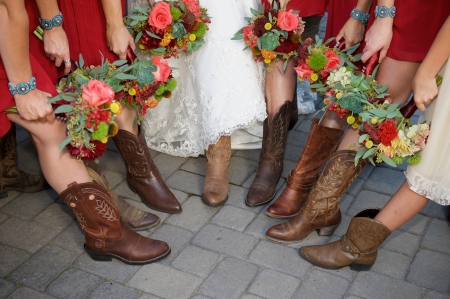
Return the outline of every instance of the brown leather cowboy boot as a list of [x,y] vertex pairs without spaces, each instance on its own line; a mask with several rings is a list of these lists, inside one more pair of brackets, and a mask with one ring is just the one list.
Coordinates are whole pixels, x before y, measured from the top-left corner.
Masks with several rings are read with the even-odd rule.
[[167,256],[170,252],[170,248],[166,242],[146,238],[135,232],[121,222],[117,211],[106,189],[95,183],[86,183],[78,184],[75,182],[68,186],[68,188],[61,193],[60,197],[74,212],[78,222],[85,233],[85,249],[92,259],[99,261],[111,261],[113,257],[120,260],[125,263],[135,265],[145,264],[153,262]]
[[280,196],[270,205],[266,211],[267,215],[274,218],[288,218],[296,216],[308,198],[310,192],[317,181],[318,180],[324,164],[330,156],[337,146],[340,139],[343,133],[343,130],[325,127],[318,124],[319,119],[313,119],[308,139],[302,153],[299,158],[295,167],[291,172],[287,180],[287,185]]
[[257,206],[268,202],[275,196],[276,186],[281,176],[283,169],[283,162],[287,136],[288,127],[291,115],[291,109],[292,103],[287,101],[275,115],[270,123],[267,117],[264,122],[263,133],[263,141],[260,155],[259,164],[255,178],[250,188],[245,201],[248,206]]
[[288,130],[292,130],[295,126],[298,120],[298,110],[297,91],[297,86],[295,86],[294,96],[293,99],[291,109],[291,116],[290,118]]
[[341,215],[338,202],[345,192],[367,163],[367,160],[361,160],[356,167],[354,159],[356,152],[349,150],[336,151],[332,156],[331,156],[324,169],[317,183],[311,192],[306,203],[295,218],[283,223],[271,227],[265,234],[268,239],[283,243],[299,242],[306,237],[314,230],[319,230],[318,235],[323,236],[332,235],[341,221]]
[[157,226],[160,222],[160,218],[156,215],[144,211],[137,208],[118,196],[112,189],[105,175],[98,164],[93,161],[84,161],[86,168],[91,179],[96,183],[100,185],[105,188],[110,195],[112,200],[118,211],[121,219],[123,223],[127,225],[132,229],[136,231],[148,229]]
[[207,205],[215,207],[222,205],[228,200],[228,167],[231,155],[231,140],[230,136],[222,136],[216,144],[210,144],[206,153],[207,162],[206,177],[202,197],[202,201]]
[[151,158],[150,152],[147,146],[142,129],[139,129],[139,134],[137,136],[125,130],[119,130],[113,139],[119,150],[125,162],[127,170],[127,180],[129,188],[135,193],[137,193],[145,204],[153,209],[168,213],[181,213],[182,207],[173,194],[168,188],[164,182],[159,171]]
[[377,256],[377,249],[386,239],[392,232],[380,222],[374,219],[380,209],[368,209],[360,212],[351,220],[347,233],[338,241],[323,245],[315,246],[306,246],[299,249],[299,254],[306,260],[317,266],[329,269],[338,269],[350,265],[353,270],[369,270],[375,261]]
[[18,156],[16,140],[16,128],[14,124],[12,124],[11,129],[4,136],[0,138],[0,198],[4,198],[8,196],[7,191],[17,191],[30,193],[32,192],[36,192],[50,188],[43,175],[31,175],[17,168],[17,164]]

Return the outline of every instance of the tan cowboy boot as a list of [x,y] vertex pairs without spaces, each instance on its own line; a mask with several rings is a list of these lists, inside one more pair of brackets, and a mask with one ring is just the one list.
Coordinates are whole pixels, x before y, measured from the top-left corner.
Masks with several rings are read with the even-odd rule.
[[121,222],[117,211],[106,189],[95,183],[86,183],[78,184],[74,182],[68,186],[68,188],[61,193],[60,197],[74,212],[78,222],[82,229],[86,232],[85,239],[85,249],[92,259],[99,261],[110,261],[114,258],[118,259],[127,264],[138,265],[150,263],[160,259],[166,256],[170,253],[170,248],[166,242],[146,238],[135,232]]
[[118,211],[121,219],[123,223],[127,225],[132,229],[136,231],[148,229],[157,226],[160,222],[160,218],[156,215],[143,211],[132,205],[118,196],[112,189],[105,175],[102,171],[99,165],[93,161],[84,161],[86,168],[91,179],[96,183],[100,185],[107,190],[110,195],[112,200]]
[[206,177],[202,197],[202,201],[207,205],[214,207],[222,205],[228,200],[228,167],[231,155],[231,140],[230,136],[222,136],[216,144],[210,144],[206,153],[207,162]]
[[275,196],[276,186],[281,176],[283,169],[283,162],[287,136],[288,127],[291,115],[292,102],[286,102],[281,107],[278,113],[277,112],[269,124],[268,118],[264,121],[263,134],[263,141],[260,155],[259,164],[255,178],[250,188],[245,201],[248,206],[254,206],[261,205],[270,201]]
[[296,216],[308,198],[310,192],[317,181],[318,180],[324,164],[336,148],[344,130],[334,129],[318,125],[319,119],[313,119],[308,139],[302,153],[299,158],[295,167],[291,172],[287,180],[287,185],[280,196],[270,205],[266,211],[267,215],[274,218],[288,218]]
[[320,236],[325,236],[332,235],[341,221],[341,214],[338,202],[345,192],[367,163],[367,160],[361,160],[356,167],[354,159],[357,152],[349,150],[336,151],[330,158],[325,167],[317,183],[311,192],[306,203],[296,217],[284,223],[273,226],[266,232],[266,237],[271,240],[283,243],[288,243],[300,241],[309,235],[312,231],[317,230]]
[[151,158],[150,152],[147,146],[141,127],[137,136],[125,130],[119,130],[113,139],[119,150],[125,162],[127,170],[127,182],[129,187],[133,192],[138,194],[144,203],[151,208],[160,211],[168,213],[180,213],[183,209],[174,195],[169,189],[164,182],[159,171]]
[[18,156],[16,140],[16,128],[14,124],[12,124],[11,129],[4,136],[0,138],[0,198],[4,198],[8,196],[7,191],[17,191],[31,193],[51,188],[46,181],[43,175],[31,175],[17,168],[17,164]]
[[351,266],[352,270],[369,270],[375,261],[377,256],[377,249],[386,239],[392,232],[380,222],[374,219],[380,209],[368,209],[360,212],[351,221],[347,233],[338,241],[323,245],[315,246],[306,246],[299,249],[299,254],[306,260],[317,266],[329,269],[338,269],[347,266]]

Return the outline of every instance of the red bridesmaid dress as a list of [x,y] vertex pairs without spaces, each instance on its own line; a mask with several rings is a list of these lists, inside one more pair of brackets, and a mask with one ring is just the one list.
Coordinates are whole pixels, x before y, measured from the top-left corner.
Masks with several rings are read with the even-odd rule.
[[[100,0],[59,0],[59,6],[64,18],[64,23],[63,25],[69,40],[71,60],[78,61],[81,52],[85,65],[100,65],[101,61],[102,55],[111,62],[119,59],[114,53],[110,51],[107,45],[106,32],[106,21],[101,2]],[[126,5],[126,1],[122,0],[122,11],[125,12]]]
[[[322,16],[326,10],[327,0],[313,0],[315,1],[307,0],[291,0],[288,4],[286,9],[289,10],[291,9],[300,11],[299,14],[302,17],[306,17],[316,15]],[[269,8],[270,3],[266,0],[261,0],[262,3],[266,9]]]

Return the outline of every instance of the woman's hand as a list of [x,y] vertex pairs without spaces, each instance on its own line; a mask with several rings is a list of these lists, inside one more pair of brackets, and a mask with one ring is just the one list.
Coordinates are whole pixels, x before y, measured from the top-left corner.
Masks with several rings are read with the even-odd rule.
[[363,50],[363,54],[361,58],[362,61],[365,62],[373,55],[379,51],[380,51],[379,62],[381,62],[385,58],[391,42],[393,34],[392,29],[393,23],[393,19],[389,17],[385,18],[377,18],[373,24],[369,29],[366,34],[365,40],[366,44],[365,48]]
[[413,81],[413,85],[414,99],[415,103],[419,110],[424,111],[426,105],[430,104],[432,100],[436,97],[438,93],[438,89],[435,77],[428,74],[422,74],[419,69]]
[[28,121],[52,121],[56,118],[52,108],[52,105],[48,103],[49,98],[51,95],[45,92],[35,89],[24,95],[16,94],[14,97],[17,109],[21,118]]
[[114,52],[121,60],[126,59],[126,52],[129,45],[135,51],[135,45],[134,40],[124,25],[122,23],[110,26],[107,26],[107,40],[108,46],[112,52]]
[[44,44],[44,49],[46,54],[50,59],[55,61],[55,64],[58,68],[64,61],[64,74],[69,74],[71,66],[70,61],[70,53],[69,48],[68,39],[65,32],[62,27],[54,27],[50,30],[46,30],[44,34],[43,40]]
[[342,38],[345,40],[345,44],[346,48],[352,47],[354,45],[361,42],[362,41],[364,36],[365,28],[364,24],[360,21],[356,20],[352,18],[348,18],[350,19],[348,20],[340,31],[336,38],[336,41],[339,42]]

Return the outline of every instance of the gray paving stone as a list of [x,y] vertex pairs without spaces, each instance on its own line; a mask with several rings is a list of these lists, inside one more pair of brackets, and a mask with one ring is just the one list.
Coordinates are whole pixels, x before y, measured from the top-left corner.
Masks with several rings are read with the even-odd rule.
[[203,191],[204,177],[196,174],[191,173],[184,171],[177,171],[165,181],[168,187],[181,191],[185,192],[189,194],[201,195]]
[[424,299],[450,299],[450,294],[445,294],[430,290],[429,292],[428,290],[423,298]]
[[233,157],[240,157],[248,160],[252,160],[256,162],[259,162],[260,150],[258,149],[254,149],[256,150],[237,150],[233,155]]
[[450,228],[446,221],[436,219],[432,219],[421,242],[421,247],[423,247],[431,250],[440,252],[445,254],[450,255]]
[[391,197],[390,196],[381,194],[371,191],[362,190],[356,197],[348,209],[346,214],[352,217],[361,211],[365,209],[372,208],[382,208],[388,202]]
[[8,191],[8,196],[0,199],[0,209],[4,206],[6,205],[13,200],[22,194],[21,192],[15,191]]
[[9,216],[0,212],[0,223],[2,223],[6,221],[8,218],[9,220]]
[[4,277],[10,272],[18,267],[26,260],[32,255],[22,250],[11,247],[6,245],[0,244],[0,277]]
[[[241,185],[246,188],[250,188],[250,187],[254,180],[256,176],[256,172],[255,172]],[[277,184],[276,189],[278,192],[282,187],[286,180],[284,178],[280,178]],[[273,197],[276,198],[277,198],[277,196]]]
[[72,268],[65,271],[46,288],[46,293],[62,298],[69,299],[74,299],[83,298],[91,292],[102,280],[102,278],[89,273]]
[[291,276],[269,269],[265,269],[260,272],[251,285],[248,290],[248,292],[261,296],[265,298],[272,299],[291,298],[299,286],[300,280]]
[[291,144],[295,146],[299,146],[304,147],[305,145],[309,134],[304,132],[300,132],[295,130],[288,132],[287,141],[288,144]]
[[193,295],[195,296],[191,297],[191,299],[211,299],[211,297],[207,297],[202,295]]
[[84,233],[78,225],[76,222],[72,224],[62,232],[55,237],[51,242],[51,243],[70,250],[81,253],[84,252]]
[[295,129],[295,131],[303,132],[305,133],[309,133],[311,128],[312,122],[312,120],[308,118],[309,119],[305,119],[300,122]]
[[239,208],[228,205],[226,205],[211,219],[211,223],[216,224],[220,226],[226,227],[240,232],[243,232],[245,229],[254,218],[256,218],[257,214],[253,212]]
[[126,180],[126,175],[121,173],[110,171],[103,171],[107,179],[109,184],[110,184],[111,188],[115,188],[117,186],[122,182]]
[[255,264],[300,278],[303,278],[307,273],[311,267],[309,263],[300,258],[296,249],[271,242],[265,241],[260,241],[250,254],[247,260]]
[[338,298],[342,298],[346,292],[350,284],[350,282],[344,278],[337,276],[321,271],[317,270],[313,270],[302,283],[300,287],[295,294],[293,298],[294,299],[325,298],[329,299]]
[[405,180],[405,176],[402,172],[381,167],[376,167],[372,172],[363,187],[363,189],[369,190],[392,196],[398,190]]
[[192,173],[198,174],[204,176],[206,176],[206,165],[207,161],[205,157],[191,157],[180,167],[182,171],[183,170]]
[[2,278],[0,278],[0,298],[4,298],[16,288],[16,284],[12,282]]
[[187,158],[172,156],[163,153],[159,153],[153,160],[154,162],[160,172],[163,179],[165,180],[177,170],[178,170],[181,165],[187,161]]
[[38,299],[50,299],[55,298],[55,297],[39,292],[30,288],[25,287],[21,287],[17,289],[7,298],[10,299],[23,299],[27,298]]
[[214,225],[208,224],[202,228],[192,240],[192,244],[208,249],[242,259],[247,255],[257,242],[257,239],[252,236]]
[[352,217],[343,214],[342,217],[341,222],[333,234],[340,237],[346,234]]
[[42,247],[57,234],[57,232],[48,228],[43,227],[35,223],[29,221],[25,221],[17,218],[11,218],[6,221],[0,225],[0,241],[1,243],[10,245],[17,248],[25,250],[29,252],[35,252]]
[[178,254],[182,250],[186,247],[186,243],[190,241],[194,234],[190,231],[185,229],[170,225],[164,224],[151,235],[151,238],[164,241],[168,243],[171,248],[171,252],[169,256],[160,261],[161,264],[169,264]]
[[286,144],[284,159],[289,160],[295,162],[297,162],[298,159],[303,150],[303,147],[301,146],[297,146],[289,144]]
[[220,258],[220,255],[210,251],[194,246],[187,246],[174,260],[171,265],[175,268],[179,270],[193,274],[200,277],[205,278],[216,264],[217,264]]
[[78,254],[72,251],[66,250],[56,246],[48,245],[40,250],[13,272],[10,274],[9,279],[18,282],[35,289],[41,289],[54,279],[55,276],[77,258]]
[[386,240],[382,245],[382,248],[401,253],[409,257],[413,256],[418,248],[420,239],[420,236],[397,230],[392,233]]
[[349,293],[363,298],[384,299],[388,298],[391,299],[418,299],[422,297],[422,288],[410,283],[373,272],[359,272],[349,290]]
[[356,196],[361,189],[365,181],[357,177],[347,190],[346,193],[352,196]]
[[350,195],[346,194],[344,194],[344,196],[339,200],[339,204],[341,211],[342,214],[346,214],[350,206],[354,200],[354,197]]
[[420,249],[416,255],[411,265],[410,270],[406,278],[406,280],[415,284],[444,293],[450,292],[450,285],[449,281],[450,273],[450,256],[424,249]]
[[52,229],[58,232],[60,232],[65,229],[68,225],[74,221],[74,214],[68,206],[58,203],[53,203],[45,209],[45,210],[35,217],[34,221],[42,225]]
[[258,162],[237,157],[231,157],[228,171],[229,177],[229,182],[233,184],[239,185],[243,184],[258,167]]
[[[206,205],[202,202],[201,198],[196,196],[190,196],[187,201],[183,203],[182,208],[183,208],[183,212],[179,214],[174,214],[169,217],[166,221],[166,223],[181,227],[195,232],[199,231],[218,210],[218,208],[214,208]],[[195,217],[192,216],[195,215]]]
[[117,186],[113,189],[119,196],[126,198],[132,199],[139,202],[141,200],[138,194],[134,193],[128,186],[127,182],[126,180],[122,182]]
[[98,276],[104,277],[119,282],[123,283],[131,277],[138,271],[139,267],[131,265],[128,265],[117,260],[113,258],[112,262],[103,262],[94,261],[87,253],[83,253],[85,254],[80,255],[73,264],[73,267],[89,272]]
[[154,296],[150,294],[145,294],[145,293],[138,298],[139,299],[160,299],[161,297]]
[[291,243],[285,244],[288,246],[297,249],[304,246],[317,245],[321,245],[329,242],[330,238],[329,236],[319,236],[316,231],[313,231],[306,237],[302,240],[298,242]]
[[138,290],[121,285],[113,282],[105,281],[98,286],[89,296],[88,298],[95,299],[101,298],[116,299],[132,299],[136,298],[141,294]]
[[204,281],[198,290],[198,292],[216,299],[229,299],[240,298],[241,294],[245,291],[250,283],[255,277],[259,270],[257,266],[241,260],[227,257],[219,263],[219,264],[213,271]]
[[243,294],[245,295],[241,296],[241,299],[264,299],[264,298],[250,294]]
[[429,200],[425,207],[420,211],[420,214],[424,215],[429,217],[436,218],[443,220],[446,220],[448,216],[448,207],[440,205],[431,200]]
[[142,267],[131,279],[128,284],[130,286],[161,297],[164,298],[171,298],[178,299],[189,298],[201,282],[201,279],[191,274],[182,272],[166,266],[158,264],[150,264]]
[[24,193],[12,201],[2,208],[2,212],[25,220],[29,220],[37,215],[50,205],[55,202],[58,196],[53,190],[45,190],[40,192],[34,193]]
[[415,215],[412,219],[398,229],[417,235],[422,235],[424,232],[426,228],[429,221],[429,218],[419,214]]
[[125,164],[121,156],[118,152],[108,151],[106,151],[99,160],[99,164],[102,170],[105,171],[110,171],[119,173],[124,174],[126,174],[126,169]]
[[400,279],[404,279],[409,267],[411,262],[411,258],[401,254],[383,249],[379,249],[376,261],[372,267],[371,270],[376,272],[382,274],[395,278]]
[[238,186],[229,184],[229,187],[228,200],[225,205],[230,205],[244,209],[258,213],[265,207],[263,205],[259,206],[251,207],[246,205],[245,203],[245,199],[247,195],[249,189]]

